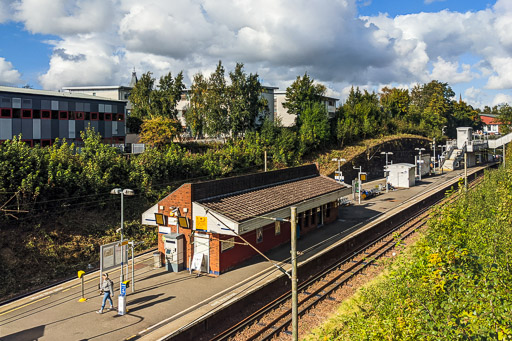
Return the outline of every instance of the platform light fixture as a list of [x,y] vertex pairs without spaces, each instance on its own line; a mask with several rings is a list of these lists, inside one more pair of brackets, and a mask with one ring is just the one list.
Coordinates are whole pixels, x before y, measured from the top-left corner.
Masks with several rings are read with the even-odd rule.
[[120,243],[121,247],[121,266],[120,283],[124,282],[124,276],[123,271],[124,263],[123,265],[124,257],[123,252],[122,252],[124,245],[123,246],[124,218],[124,196],[132,196],[136,193],[131,189],[127,189],[115,188],[110,191],[110,194],[116,195],[120,195],[121,197],[121,229],[120,227],[121,241]]
[[343,182],[343,178],[341,170],[341,162],[346,162],[346,159],[342,158],[332,158],[333,163],[334,162],[337,162],[338,166],[337,167],[337,171],[335,172],[336,176],[335,177],[336,181],[341,182]]
[[425,148],[415,148],[415,150],[417,150],[419,154],[419,157],[417,161],[418,167],[418,171],[419,179],[421,182],[421,165],[422,161],[421,159],[422,151],[425,151]]

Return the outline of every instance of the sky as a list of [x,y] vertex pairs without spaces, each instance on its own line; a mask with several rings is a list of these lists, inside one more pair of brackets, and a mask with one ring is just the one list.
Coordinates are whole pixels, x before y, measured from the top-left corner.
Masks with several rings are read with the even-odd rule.
[[29,85],[37,89],[57,90],[67,86],[128,85],[134,68],[139,75],[150,70],[156,78],[170,72],[174,75],[183,70],[188,88],[195,73],[211,74],[220,59],[228,73],[239,62],[244,63],[246,73],[257,73],[263,85],[276,86],[284,90],[298,77],[307,73],[316,81],[327,86],[327,95],[345,100],[352,85],[378,92],[383,86],[409,88],[435,80],[448,83],[459,98],[478,108],[512,102],[512,0],[253,0],[0,0],[0,85],[17,86]]

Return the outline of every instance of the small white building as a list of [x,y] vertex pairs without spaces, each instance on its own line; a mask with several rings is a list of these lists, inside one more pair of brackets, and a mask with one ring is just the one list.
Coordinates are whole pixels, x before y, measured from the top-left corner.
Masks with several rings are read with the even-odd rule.
[[387,178],[388,183],[394,187],[403,188],[409,188],[415,185],[415,165],[407,163],[398,163],[396,164],[392,164],[387,166],[388,176],[388,180]]

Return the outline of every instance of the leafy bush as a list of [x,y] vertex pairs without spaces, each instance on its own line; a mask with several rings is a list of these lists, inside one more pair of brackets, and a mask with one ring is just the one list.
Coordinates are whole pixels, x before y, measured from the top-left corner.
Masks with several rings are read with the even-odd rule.
[[431,218],[429,230],[425,237],[412,248],[410,255],[399,260],[382,280],[361,290],[358,296],[340,307],[346,312],[329,321],[324,329],[315,332],[312,337],[333,340],[442,340],[469,339],[481,340],[496,339],[512,339],[512,301],[510,261],[512,257],[512,215],[510,208],[512,201],[512,170],[500,170],[486,173],[484,183],[466,195],[462,192],[458,193],[461,198],[456,203],[438,208]]

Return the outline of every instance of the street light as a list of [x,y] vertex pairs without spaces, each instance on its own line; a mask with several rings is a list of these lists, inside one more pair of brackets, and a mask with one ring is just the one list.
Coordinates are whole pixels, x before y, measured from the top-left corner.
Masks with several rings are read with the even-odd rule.
[[441,153],[440,157],[438,154],[439,162],[439,166],[441,173],[442,175],[443,173],[443,167],[441,167],[441,158],[443,161],[445,157],[444,155],[444,151],[445,145],[436,145],[441,149]]
[[422,151],[426,150],[424,149],[426,148],[415,148],[419,153],[419,158],[417,162],[418,166],[419,181],[420,180],[421,182],[421,164],[423,160],[421,160]]
[[385,155],[385,164],[387,167],[388,163],[388,155],[393,155],[393,152],[382,152],[379,154],[384,155]]
[[340,166],[341,168],[340,162],[346,162],[346,159],[342,158],[333,158],[332,161],[338,163],[338,167],[336,173],[335,179],[339,182],[343,182],[342,171],[341,173]]
[[124,205],[123,201],[124,195],[130,196],[134,196],[134,191],[130,189],[129,189],[113,188],[110,193],[114,195],[120,195],[121,197],[121,226],[120,230],[121,236],[121,243],[120,241],[121,249],[121,264],[120,285],[123,281],[124,283],[124,277],[123,270],[124,265],[123,263],[124,259],[123,248],[124,248],[123,241],[124,222],[123,209],[123,205]]

